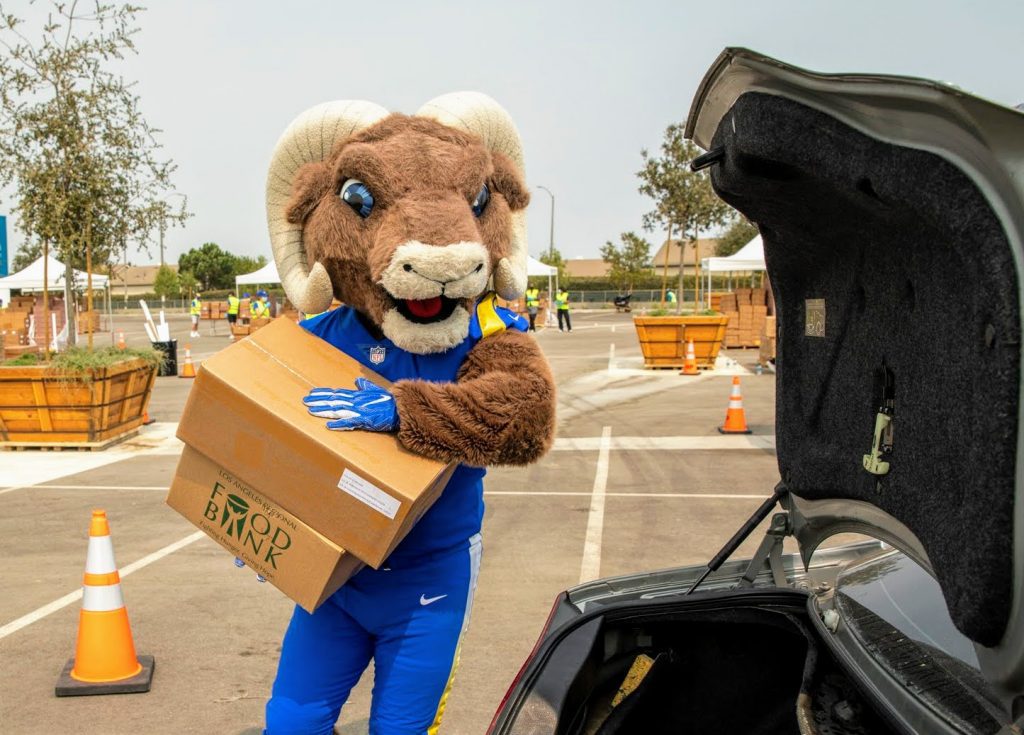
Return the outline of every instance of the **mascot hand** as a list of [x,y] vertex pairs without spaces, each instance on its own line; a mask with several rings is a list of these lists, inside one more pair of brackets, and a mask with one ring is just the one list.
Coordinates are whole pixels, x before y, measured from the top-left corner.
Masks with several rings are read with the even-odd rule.
[[354,430],[359,429],[382,432],[397,431],[399,421],[394,398],[390,392],[376,385],[364,378],[356,378],[356,390],[315,388],[303,400],[310,413],[316,416],[333,420],[327,422],[327,428],[337,430]]

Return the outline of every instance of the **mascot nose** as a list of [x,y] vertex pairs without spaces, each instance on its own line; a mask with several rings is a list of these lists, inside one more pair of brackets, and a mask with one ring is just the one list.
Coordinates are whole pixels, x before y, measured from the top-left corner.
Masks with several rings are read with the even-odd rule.
[[479,273],[484,267],[484,263],[482,262],[477,264],[477,266],[470,271],[462,275],[444,280],[439,280],[425,276],[417,272],[411,263],[406,263],[402,266],[404,271],[408,273],[415,273],[420,276],[441,284],[446,285],[453,282],[474,274]]

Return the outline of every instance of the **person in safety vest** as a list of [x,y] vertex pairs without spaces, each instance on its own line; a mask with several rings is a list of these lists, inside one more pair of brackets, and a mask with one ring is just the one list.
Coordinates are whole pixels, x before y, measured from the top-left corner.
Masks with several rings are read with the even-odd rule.
[[539,307],[540,300],[539,295],[539,289],[535,287],[526,288],[525,295],[526,310],[529,316],[529,331],[536,331],[535,326],[535,322]]
[[200,337],[199,324],[202,309],[201,294],[197,292],[192,298],[190,307],[191,327],[190,337],[195,338]]
[[559,331],[572,331],[569,308],[569,294],[567,290],[563,289],[559,289],[556,293],[556,297],[555,301],[558,319]]
[[257,291],[257,297],[250,305],[250,311],[253,319],[267,318],[270,317],[270,311],[267,292],[263,290]]
[[242,303],[237,295],[231,294],[227,294],[227,330],[228,332],[227,339],[232,339],[235,337],[229,333],[239,319],[239,307]]
[[673,304],[677,303],[677,297],[675,293],[671,288],[666,291],[666,299],[668,304]]

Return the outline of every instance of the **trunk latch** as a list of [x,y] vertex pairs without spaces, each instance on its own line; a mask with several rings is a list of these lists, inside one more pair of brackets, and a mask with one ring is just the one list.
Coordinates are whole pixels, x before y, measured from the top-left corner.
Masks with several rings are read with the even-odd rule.
[[882,459],[883,455],[891,451],[892,425],[892,417],[884,409],[879,411],[876,417],[871,453],[864,455],[862,461],[864,469],[872,474],[880,476],[887,474],[890,468],[890,464]]
[[884,476],[890,471],[890,464],[888,460],[893,448],[893,425],[895,402],[895,381],[894,374],[883,362],[881,373],[882,380],[880,406],[875,421],[871,450],[869,454],[863,455],[862,464],[866,471],[877,476]]

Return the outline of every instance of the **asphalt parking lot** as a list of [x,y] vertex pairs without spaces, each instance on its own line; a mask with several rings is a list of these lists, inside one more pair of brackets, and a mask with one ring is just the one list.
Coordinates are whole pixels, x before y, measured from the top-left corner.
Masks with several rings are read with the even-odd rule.
[[[0,731],[6,733],[238,733],[259,725],[275,670],[280,640],[293,605],[271,585],[257,583],[251,571],[235,569],[230,556],[163,503],[181,449],[173,433],[191,382],[169,377],[158,379],[149,411],[156,422],[134,440],[104,452],[0,452],[0,552],[4,559],[4,594],[0,599]],[[688,378],[671,371],[643,371],[630,315],[605,312],[574,313],[575,330],[567,335],[550,329],[537,334],[558,379],[560,420],[557,446],[543,461],[527,469],[493,469],[487,477],[483,564],[472,623],[441,732],[470,735],[481,734],[539,632],[557,592],[593,577],[705,562],[769,493],[778,479],[774,448],[774,376],[753,374],[754,351],[728,352],[731,364],[718,374]],[[156,656],[156,674],[149,694],[55,699],[52,689],[63,664],[73,652],[90,509],[107,509],[138,653]],[[724,418],[733,374],[742,374],[744,403],[753,435],[721,437],[716,430]],[[337,731],[348,735],[365,734],[373,672],[368,670],[341,715]],[[202,337],[190,341],[194,358],[202,360],[228,344],[226,327],[203,322]],[[121,318],[129,344],[145,343],[140,317]],[[171,318],[181,361],[188,328],[185,316]],[[750,556],[761,538],[756,532],[738,552]]]

